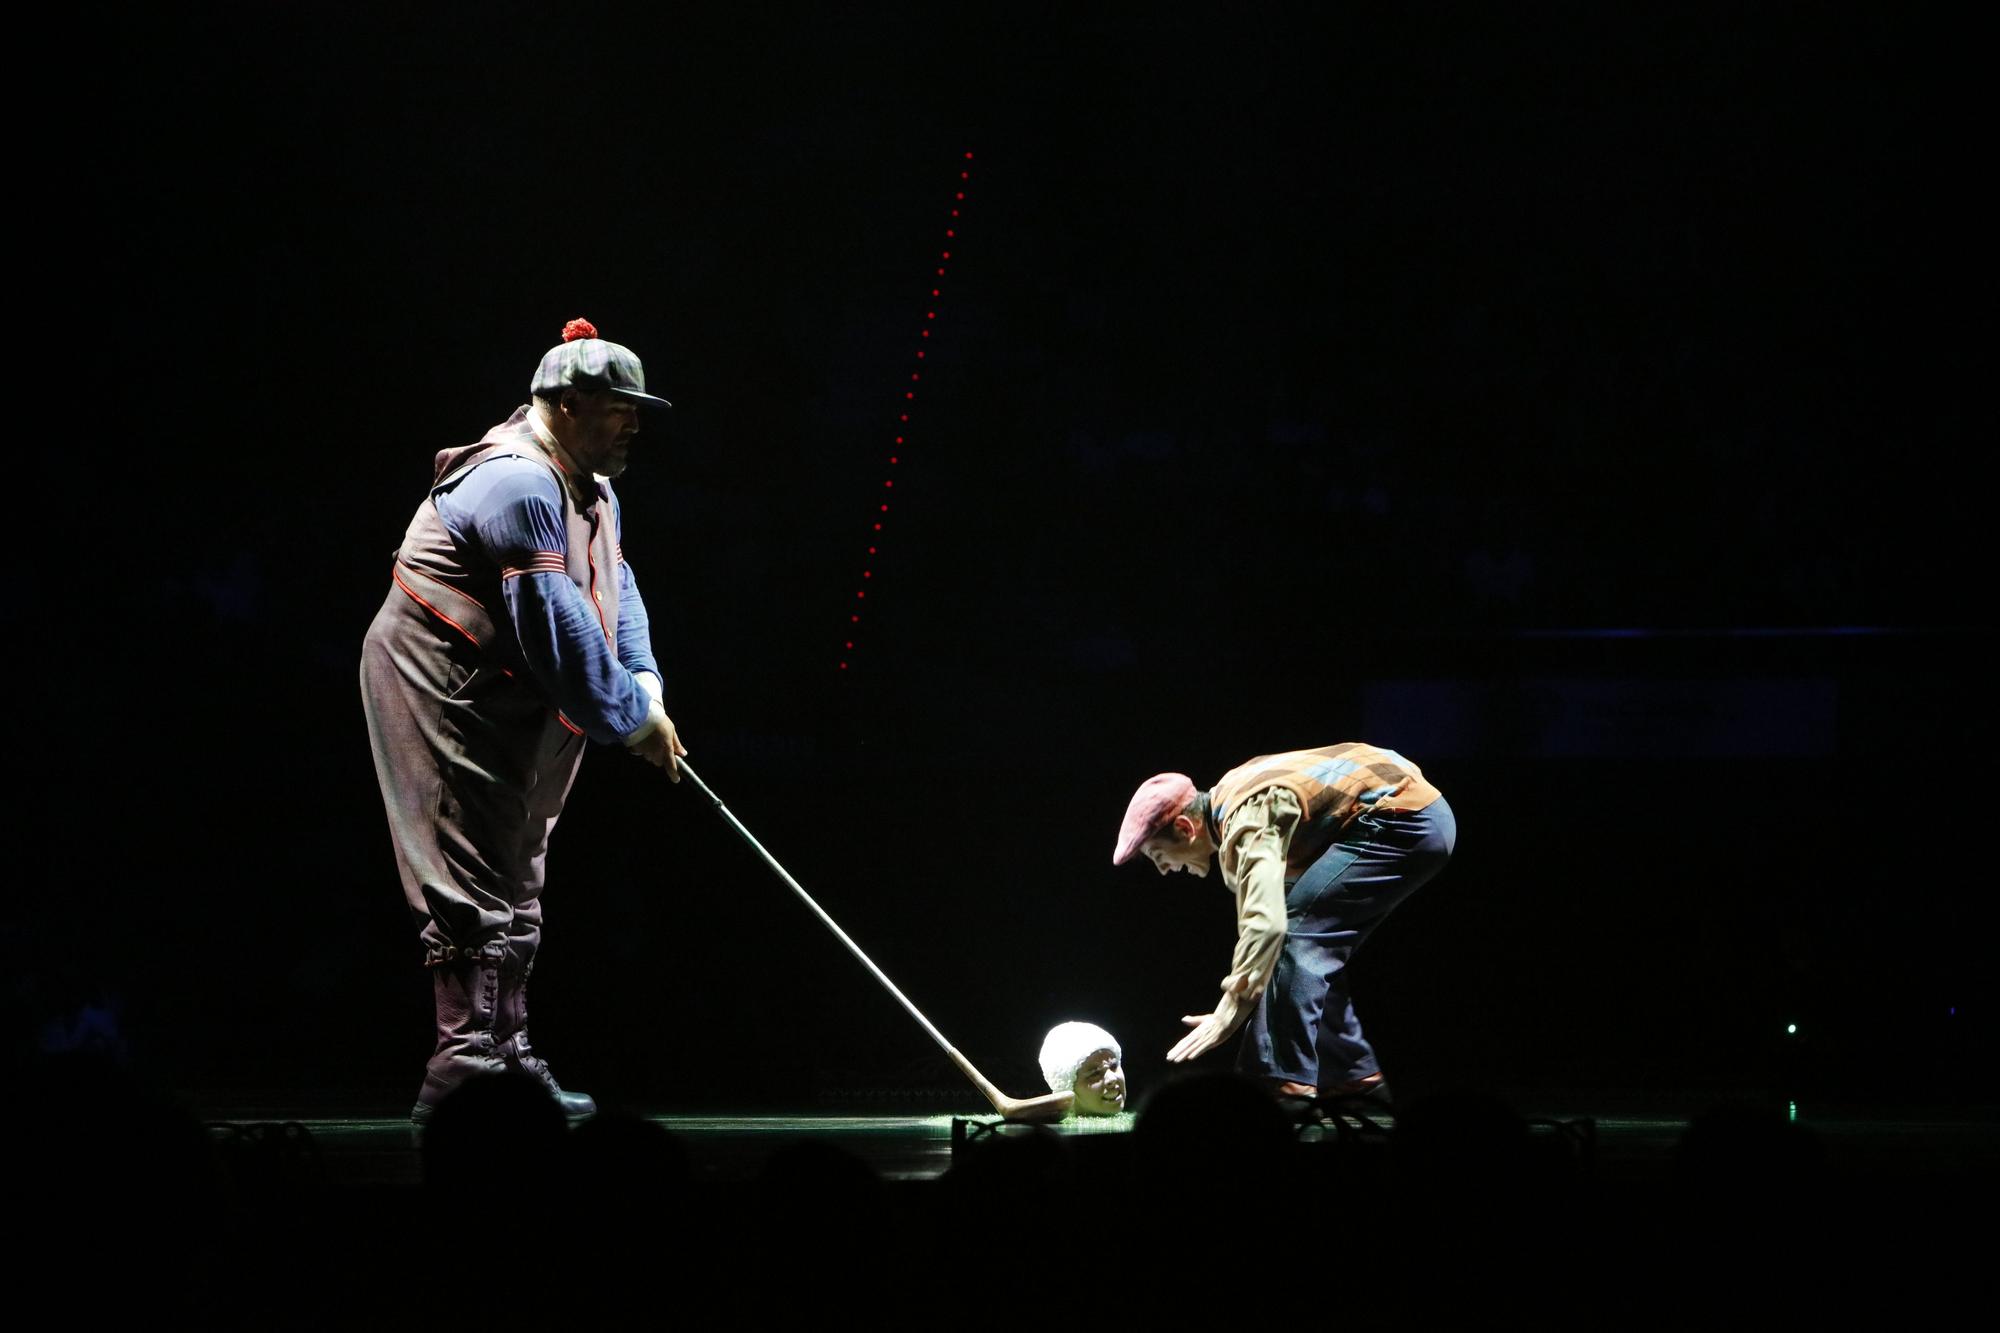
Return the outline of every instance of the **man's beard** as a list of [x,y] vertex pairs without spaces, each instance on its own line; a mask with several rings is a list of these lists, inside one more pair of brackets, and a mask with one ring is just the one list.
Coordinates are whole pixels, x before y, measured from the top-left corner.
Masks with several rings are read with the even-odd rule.
[[597,470],[597,475],[612,479],[622,475],[629,465],[629,442],[613,444],[606,452],[605,457],[601,460],[604,465]]

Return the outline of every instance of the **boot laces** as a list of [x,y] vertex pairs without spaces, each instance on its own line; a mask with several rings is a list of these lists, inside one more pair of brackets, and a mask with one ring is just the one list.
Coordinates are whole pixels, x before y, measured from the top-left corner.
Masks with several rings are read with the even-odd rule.
[[562,1090],[552,1074],[546,1061],[532,1053],[524,1028],[510,1036],[508,1043],[510,1061],[518,1068],[546,1086],[552,1094],[560,1094]]

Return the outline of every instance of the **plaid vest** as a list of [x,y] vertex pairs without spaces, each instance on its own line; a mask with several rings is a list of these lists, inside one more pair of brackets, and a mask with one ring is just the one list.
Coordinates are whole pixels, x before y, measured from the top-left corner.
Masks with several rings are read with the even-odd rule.
[[1287,852],[1288,873],[1297,874],[1318,858],[1358,815],[1370,810],[1421,811],[1442,794],[1425,780],[1417,766],[1393,751],[1352,742],[1258,757],[1225,774],[1209,794],[1212,829],[1219,837],[1230,815],[1244,799],[1269,787],[1282,786],[1299,799],[1303,817]]

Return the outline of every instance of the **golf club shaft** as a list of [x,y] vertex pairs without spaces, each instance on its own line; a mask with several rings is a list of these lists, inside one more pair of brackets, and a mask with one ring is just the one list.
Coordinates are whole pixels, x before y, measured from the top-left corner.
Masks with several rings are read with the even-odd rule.
[[785,883],[909,1013],[933,1040],[984,1091],[988,1084],[939,1031],[772,855],[683,759],[677,760],[680,773],[692,782],[715,806],[722,815]]

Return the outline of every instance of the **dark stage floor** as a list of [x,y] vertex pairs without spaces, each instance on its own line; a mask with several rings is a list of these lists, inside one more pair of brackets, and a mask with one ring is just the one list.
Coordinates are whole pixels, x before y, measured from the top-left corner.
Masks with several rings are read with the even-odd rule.
[[[809,1140],[834,1145],[862,1159],[885,1181],[934,1180],[953,1164],[955,1125],[961,1142],[998,1124],[969,1105],[955,1112],[856,1114],[645,1114],[683,1141],[697,1180],[719,1183],[756,1180],[773,1153]],[[1859,1181],[1966,1182],[2000,1178],[2000,1142],[1993,1113],[1962,1108],[1855,1109],[1793,1105],[1788,1116],[1822,1143],[1831,1176]],[[416,1184],[422,1175],[407,1118],[375,1108],[326,1108],[307,1101],[238,1100],[209,1103],[202,1117],[215,1141],[289,1134],[301,1150],[317,1156],[327,1182],[366,1185]],[[1675,1147],[1688,1128],[1689,1112],[1666,1104],[1647,1110],[1640,1094],[1565,1100],[1523,1110],[1538,1135],[1567,1133],[1575,1139],[1593,1178],[1607,1184],[1665,1182],[1671,1170]],[[1064,1138],[1127,1135],[1136,1121],[1130,1114],[1099,1120],[1073,1120],[1049,1129]],[[1334,1132],[1307,1130],[1306,1138],[1333,1141]],[[1366,1124],[1354,1126],[1357,1139],[1368,1140]]]
[[1490,1120],[1435,1121],[1426,1140],[1417,1100],[1396,1124],[1351,1118],[1300,1131],[1304,1147],[1156,1136],[1147,1113],[1055,1126],[1056,1145],[996,1124],[956,1098],[831,1113],[647,1114],[685,1149],[687,1173],[665,1170],[646,1133],[557,1139],[558,1153],[516,1140],[461,1138],[453,1176],[420,1158],[402,1109],[389,1100],[258,1096],[182,1097],[204,1125],[212,1155],[154,1122],[77,1115],[16,1132],[36,1252],[28,1263],[92,1308],[185,1309],[209,1328],[427,1328],[478,1309],[523,1322],[718,1326],[703,1310],[733,1309],[759,1326],[844,1311],[872,1327],[1004,1327],[1113,1299],[1112,1327],[1186,1327],[1196,1311],[1236,1312],[1292,1282],[1310,1307],[1415,1327],[1761,1329],[1945,1311],[1985,1259],[1984,1211],[2000,1175],[1992,1117],[1964,1108],[1767,1107],[1756,1132],[1712,1139],[1695,1172],[1681,1146],[1697,1111],[1667,1096],[1594,1094],[1521,1101],[1532,1150],[1494,1157]]

